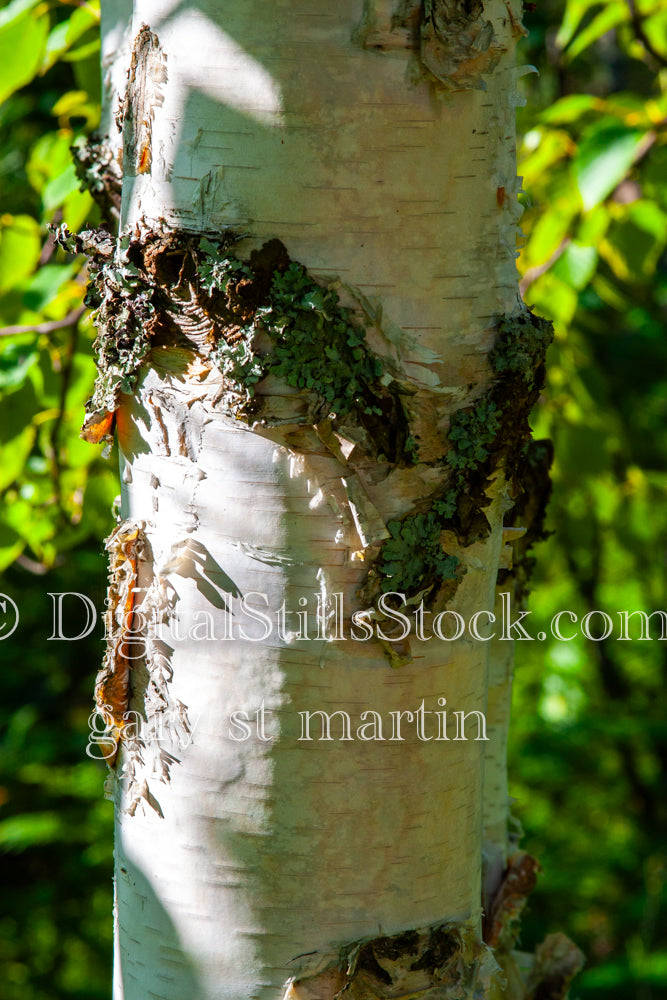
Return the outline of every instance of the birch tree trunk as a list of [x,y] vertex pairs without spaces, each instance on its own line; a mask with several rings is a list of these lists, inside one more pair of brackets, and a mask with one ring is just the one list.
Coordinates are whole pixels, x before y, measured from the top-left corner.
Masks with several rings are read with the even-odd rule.
[[[92,256],[93,299],[98,308],[100,376],[83,434],[95,441],[117,429],[122,475],[122,522],[110,538],[109,646],[96,691],[109,736],[110,792],[116,799],[116,1000],[285,1000],[299,998],[524,996],[537,989],[509,956],[513,922],[536,869],[509,839],[504,764],[511,670],[507,640],[490,647],[488,615],[454,639],[459,622],[493,609],[503,546],[503,518],[521,492],[528,412],[539,391],[547,330],[519,304],[515,264],[518,209],[514,133],[519,5],[498,0],[340,0],[203,0],[187,6],[168,0],[106,0],[103,46],[110,150],[122,170],[121,240],[90,232],[78,241]],[[481,940],[483,856],[487,943]]]

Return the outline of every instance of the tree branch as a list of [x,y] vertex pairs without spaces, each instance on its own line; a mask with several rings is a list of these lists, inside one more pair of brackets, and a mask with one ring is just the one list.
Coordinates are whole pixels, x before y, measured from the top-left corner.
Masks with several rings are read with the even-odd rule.
[[0,328],[0,336],[8,336],[26,333],[34,333],[39,335],[51,333],[74,325],[82,317],[86,310],[85,305],[80,305],[69,312],[66,316],[59,320],[48,321],[40,324],[30,325],[13,325]]
[[546,262],[527,269],[519,284],[519,290],[522,298],[530,285],[553,266],[564,252],[571,241],[571,237],[567,236],[562,241]]
[[632,24],[636,38],[642,45],[648,54],[663,68],[667,68],[667,56],[662,54],[657,50],[644,30],[642,20],[636,6],[635,0],[627,0]]

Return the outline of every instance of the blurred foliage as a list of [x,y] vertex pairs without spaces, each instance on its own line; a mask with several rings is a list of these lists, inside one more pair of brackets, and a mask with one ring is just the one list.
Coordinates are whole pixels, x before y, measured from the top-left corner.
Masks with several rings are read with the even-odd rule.
[[[667,719],[664,708],[667,650],[660,641],[621,641],[618,611],[666,609],[667,513],[667,127],[667,9],[661,0],[593,0],[545,1],[524,19],[531,36],[521,44],[522,59],[539,67],[540,77],[527,77],[527,106],[519,111],[519,173],[523,175],[526,239],[519,264],[525,301],[555,323],[556,338],[549,355],[547,389],[532,423],[537,436],[555,441],[554,492],[546,523],[553,535],[539,547],[531,606],[538,629],[560,609],[572,609],[580,618],[595,608],[610,614],[616,628],[607,641],[548,642],[518,649],[510,766],[511,788],[526,835],[525,846],[541,860],[545,873],[524,921],[523,946],[529,948],[548,932],[563,928],[587,952],[588,964],[572,990],[574,997],[650,1000],[667,995],[667,850],[664,776],[667,765]],[[651,635],[662,634],[655,619]]]
[[[107,569],[100,542],[112,527],[111,504],[118,489],[115,466],[79,438],[83,407],[93,384],[92,325],[80,317],[85,278],[82,262],[56,250],[45,226],[63,221],[76,231],[86,220],[97,221],[91,197],[80,191],[69,148],[99,122],[99,0],[80,4],[15,0],[0,9],[0,310],[0,446],[0,571],[5,570],[0,589],[17,603],[22,617],[14,635],[0,644],[3,689],[0,698],[0,871],[3,904],[0,914],[0,994],[4,1000],[107,999],[111,972],[112,806],[102,798],[103,767],[85,755],[93,678],[102,654],[101,627],[86,642],[51,641],[52,592],[84,592],[102,609]],[[67,607],[74,635],[80,630],[75,599]],[[29,329],[7,336],[7,327]]]
[[[101,542],[112,526],[110,507],[117,488],[115,466],[77,436],[94,377],[91,324],[80,314],[85,278],[82,262],[55,248],[45,226],[63,221],[74,231],[98,213],[76,178],[68,149],[99,123],[99,1],[15,0],[0,6],[0,484],[0,587],[22,610],[17,632],[2,645],[2,696],[0,700],[0,861],[5,905],[0,913],[0,973],[4,1000],[95,1000],[108,997],[111,957],[111,807],[101,796],[103,768],[85,756],[91,690],[101,652],[100,629],[84,642],[51,641],[51,592],[85,592],[102,608],[106,571]],[[548,540],[539,548],[532,609],[541,627],[559,610],[617,612],[666,609],[667,489],[667,128],[667,11],[660,0],[543,0],[524,17],[531,36],[520,44],[523,59],[541,72],[526,79],[528,106],[519,110],[526,238],[520,264],[525,300],[556,323],[548,385],[534,421],[536,436],[551,436],[557,446]],[[620,642],[613,636],[602,642],[519,644],[511,759],[512,790],[526,835],[524,846],[541,859],[545,874],[524,919],[523,947],[530,948],[550,931],[565,930],[588,952],[589,964],[572,991],[583,1000],[667,997],[665,798],[661,780],[667,763],[667,725],[661,707],[667,655],[659,642]]]

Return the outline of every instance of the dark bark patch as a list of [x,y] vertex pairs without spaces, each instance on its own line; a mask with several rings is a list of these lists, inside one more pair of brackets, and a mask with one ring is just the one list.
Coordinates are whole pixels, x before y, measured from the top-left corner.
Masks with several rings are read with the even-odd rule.
[[89,230],[75,237],[62,226],[57,239],[70,252],[87,252],[91,277],[86,302],[96,310],[98,375],[83,433],[92,442],[110,434],[109,417],[117,408],[121,394],[131,392],[140,367],[152,345],[185,347],[202,356],[222,373],[224,381],[222,404],[239,419],[269,427],[283,423],[315,425],[329,419],[334,429],[356,426],[364,450],[372,457],[400,464],[411,464],[408,421],[403,402],[404,390],[367,346],[365,327],[351,311],[340,304],[336,289],[318,284],[301,264],[291,260],[284,245],[276,238],[252,253],[247,261],[233,255],[234,234],[227,234],[216,240],[181,232],[154,233],[136,230],[117,241],[105,230]]
[[363,942],[346,948],[340,963],[314,976],[295,980],[286,992],[284,1000],[384,1000],[412,997],[437,1000],[447,997],[471,997],[486,991],[497,967],[492,955],[477,939],[474,928],[469,925],[441,924],[432,927],[408,931]]
[[482,75],[493,72],[504,50],[496,38],[492,23],[485,18],[483,0],[366,0],[361,23],[354,33],[354,41],[366,48],[380,52],[404,49],[413,53],[414,59],[412,76],[415,82],[425,80],[441,90],[487,89]]
[[525,534],[513,542],[512,569],[500,569],[498,576],[498,586],[513,587],[515,601],[520,607],[525,601],[535,564],[532,549],[537,542],[546,538],[551,533],[545,530],[546,513],[552,490],[550,471],[553,460],[553,443],[547,439],[529,442],[524,459],[517,471],[516,480],[521,491],[505,523],[506,527],[521,526],[526,528]]

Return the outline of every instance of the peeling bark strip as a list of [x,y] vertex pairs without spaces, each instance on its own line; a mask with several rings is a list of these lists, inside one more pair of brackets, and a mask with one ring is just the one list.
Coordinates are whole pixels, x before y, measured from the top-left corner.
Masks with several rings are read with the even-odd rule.
[[528,896],[535,888],[540,867],[536,859],[522,851],[516,851],[512,856],[488,913],[485,913],[483,937],[486,943],[494,948],[500,944],[503,951],[509,952],[514,945],[519,931],[518,921]]
[[119,743],[127,726],[127,714],[130,703],[130,678],[133,656],[133,644],[136,640],[133,630],[133,624],[137,583],[137,563],[145,544],[144,522],[123,522],[106,540],[105,546],[109,554],[109,582],[105,620],[107,647],[102,666],[95,681],[95,702],[102,716],[109,727],[113,750],[105,757],[112,768],[116,761]]
[[150,173],[153,159],[152,129],[155,110],[161,107],[164,101],[163,88],[168,79],[165,57],[161,50],[158,38],[145,23],[136,36],[132,51],[127,92],[117,118],[118,129],[123,131],[123,172],[125,177]]
[[[131,816],[143,801],[161,815],[160,805],[149,786],[148,778],[169,782],[171,765],[179,760],[173,751],[191,732],[186,706],[172,696],[169,686],[172,673],[168,659],[155,633],[156,626],[169,619],[173,607],[168,585],[162,574],[160,565],[153,565],[153,580],[148,588],[139,588],[140,563],[153,564],[153,552],[148,538],[146,522],[129,519],[120,524],[106,540],[105,546],[109,554],[109,582],[105,620],[107,643],[104,660],[95,682],[95,701],[99,712],[107,724],[109,748],[105,758],[117,782],[123,782],[129,803],[127,810]],[[170,550],[169,557],[172,562],[183,562],[183,552]],[[124,749],[117,768],[121,743]],[[108,788],[111,793],[115,790],[113,780]]]
[[485,995],[498,968],[492,952],[478,941],[474,927],[442,924],[424,929],[418,929],[357,944],[346,950],[346,955],[339,966],[328,969],[316,976],[292,982],[282,1000],[392,1000],[468,1000]]
[[421,76],[447,90],[487,89],[482,76],[493,71],[505,49],[496,38],[492,23],[484,17],[484,5],[482,0],[366,0],[362,22],[354,37],[366,48],[381,51],[408,49],[415,53]]

